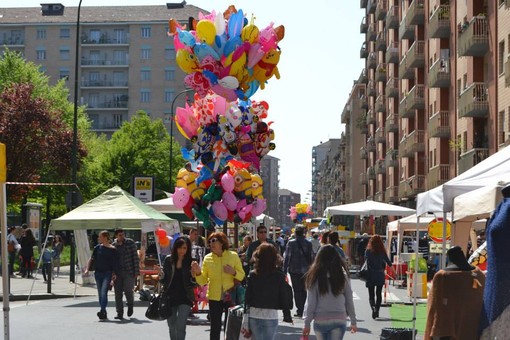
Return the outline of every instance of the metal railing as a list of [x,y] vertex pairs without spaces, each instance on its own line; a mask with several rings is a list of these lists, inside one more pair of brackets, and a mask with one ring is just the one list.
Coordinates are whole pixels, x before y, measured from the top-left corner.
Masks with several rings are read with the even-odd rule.
[[437,7],[435,11],[432,14],[429,19],[428,28],[428,34],[430,38],[448,38],[450,34],[450,4],[444,4]]
[[440,111],[431,115],[429,119],[428,126],[428,133],[429,137],[444,138],[450,138],[450,132],[449,119],[450,111]]

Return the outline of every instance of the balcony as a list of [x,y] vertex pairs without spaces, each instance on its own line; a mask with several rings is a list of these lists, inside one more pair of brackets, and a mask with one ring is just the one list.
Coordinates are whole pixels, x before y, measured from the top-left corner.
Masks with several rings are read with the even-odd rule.
[[368,26],[367,22],[367,18],[366,16],[362,18],[362,21],[360,25],[360,33],[362,34],[366,34],[367,32]]
[[372,80],[371,79],[368,83],[367,88],[367,93],[369,97],[375,97],[376,93],[375,82]]
[[415,175],[399,183],[399,198],[411,198],[416,196],[416,195],[425,191],[425,175]]
[[405,98],[401,100],[399,104],[399,109],[398,113],[400,118],[414,118],[415,114],[415,110],[410,109],[407,107],[407,103]]
[[386,174],[386,166],[385,161],[384,159],[380,159],[376,161],[375,167],[375,171],[376,175],[381,174]]
[[479,163],[489,157],[489,150],[486,148],[474,148],[460,155],[458,162],[458,175],[466,171]]
[[472,117],[487,117],[489,112],[488,91],[486,83],[473,83],[460,94],[458,102],[458,112],[459,118]]
[[385,202],[385,192],[376,192],[375,195],[375,201],[380,202]]
[[366,44],[366,42],[363,42],[362,47],[360,49],[360,58],[363,59],[368,57],[368,52]]
[[360,185],[367,185],[368,183],[368,178],[367,173],[360,173],[359,182]]
[[405,39],[410,40],[414,40],[415,32],[415,26],[411,25],[408,25],[407,20],[405,17],[400,23],[399,30],[399,40],[403,40]]
[[376,175],[375,168],[371,166],[369,168],[368,166],[367,172],[368,180],[374,180],[376,179]]
[[367,145],[366,145],[368,153],[369,152],[375,152],[376,150],[376,145],[374,140],[373,139],[369,141],[367,141]]
[[386,133],[393,132],[398,132],[399,130],[399,117],[397,113],[390,113],[386,119],[386,126],[385,124]]
[[486,18],[478,17],[474,17],[469,24],[461,25],[458,40],[458,52],[459,56],[484,56],[489,50],[489,45],[488,22]]
[[375,69],[377,65],[377,61],[376,54],[375,52],[370,52],[368,57],[367,60],[367,65],[368,69]]
[[113,88],[127,88],[128,86],[128,81],[126,80],[121,81],[119,80],[115,81],[115,80],[91,80],[87,81],[81,81],[81,87],[84,88],[110,87]]
[[450,4],[445,4],[439,6],[430,17],[428,25],[428,34],[429,38],[449,38],[450,34]]
[[367,124],[375,124],[376,122],[375,112],[371,109],[367,111],[366,120]]
[[386,86],[386,96],[389,98],[398,98],[399,96],[399,82],[397,78],[392,77],[387,81]]
[[399,165],[398,150],[390,149],[387,151],[385,160],[386,164],[386,168],[398,168]]
[[398,186],[391,186],[387,188],[386,187],[385,198],[387,203],[396,203],[399,201],[398,192]]
[[360,150],[360,158],[363,159],[368,159],[368,152],[366,148],[367,147],[361,147]]
[[439,59],[429,68],[428,81],[428,86],[432,88],[449,88],[451,83],[450,76],[450,72],[449,61],[446,59]]
[[368,80],[367,71],[364,67],[361,72],[357,82],[360,84],[362,83],[367,84]]
[[389,29],[398,29],[399,27],[399,6],[397,5],[392,5],[389,9],[386,16],[386,27]]
[[367,6],[367,10],[369,14],[374,14],[376,9],[376,1],[378,0],[368,0]]
[[385,144],[386,142],[386,136],[384,130],[384,128],[380,127],[375,131],[375,141],[376,143],[380,143]]
[[106,33],[102,33],[100,38],[98,39],[88,38],[86,34],[84,33],[81,38],[81,44],[84,45],[90,45],[94,46],[99,45],[113,45],[117,46],[120,45],[124,45],[128,46],[129,44],[129,40],[127,37],[119,38],[108,38],[108,34]]
[[378,96],[375,103],[375,108],[376,112],[386,112],[386,107],[385,96],[381,94],[381,95]]
[[366,10],[367,6],[368,0],[360,0],[360,8],[365,8]]
[[381,32],[379,32],[376,38],[376,40],[375,47],[377,51],[385,51],[387,47],[386,42],[385,30]]
[[415,77],[415,70],[412,68],[408,67],[407,56],[408,55],[404,55],[399,65],[399,78],[402,79],[414,79]]
[[425,43],[424,41],[415,41],[410,47],[406,54],[407,56],[407,66],[411,68],[420,68],[424,67],[425,63],[425,55],[424,51]]
[[429,169],[429,171],[427,175],[427,184],[429,189],[431,189],[441,185],[447,182],[450,178],[450,165],[448,164],[442,164],[433,167]]
[[414,158],[416,152],[425,152],[425,139],[424,141],[425,134],[423,130],[413,130],[408,136],[404,136],[401,141],[399,147],[399,156],[401,157]]
[[388,44],[388,46],[386,50],[386,63],[399,63],[399,45],[398,41],[393,41]]
[[376,29],[376,27],[374,23],[370,23],[372,24],[369,24],[366,36],[366,40],[370,42],[371,41],[375,41],[377,36]]
[[[510,86],[510,57],[509,55],[505,63],[505,86],[508,87]],[[509,1],[510,3],[510,0]]]
[[410,91],[405,98],[407,103],[407,108],[413,110],[423,110],[425,107],[425,87],[424,85],[416,84]]
[[379,0],[377,3],[375,12],[375,16],[376,20],[384,20],[387,14],[388,4],[388,0]]
[[[97,131],[100,130],[115,130],[121,127],[122,123],[129,120],[127,114],[117,115],[91,115],[91,130]],[[101,116],[101,120],[99,119]]]
[[376,70],[375,75],[375,80],[378,81],[386,82],[387,71],[386,64],[384,63],[379,63]]
[[8,37],[4,36],[2,40],[2,38],[0,38],[0,46],[4,46],[4,45],[8,47],[19,46],[24,46],[24,37],[20,36],[14,36]]
[[409,24],[414,25],[423,25],[425,20],[425,11],[424,0],[413,0],[408,9],[406,15]]
[[428,136],[432,138],[432,137],[437,138],[450,138],[449,115],[449,111],[440,111],[435,113],[429,118],[428,127]]
[[367,109],[368,107],[368,98],[364,95],[362,95],[359,99],[357,108],[358,107],[362,109]]
[[121,66],[125,67],[129,66],[128,57],[117,60],[111,59],[96,59],[82,58],[80,62],[81,66],[91,66],[95,67],[102,66]]
[[362,134],[366,134],[364,135],[368,134],[368,124],[367,126],[366,122],[364,122],[358,126],[360,130],[361,135]]

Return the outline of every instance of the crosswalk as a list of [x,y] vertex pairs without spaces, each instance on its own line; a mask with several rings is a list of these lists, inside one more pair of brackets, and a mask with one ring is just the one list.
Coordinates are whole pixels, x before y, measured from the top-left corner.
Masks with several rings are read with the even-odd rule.
[[[386,302],[389,303],[402,303],[405,301],[403,301],[396,295],[390,292],[387,292],[386,295]],[[354,291],[353,292],[353,300],[361,300],[360,296]],[[384,300],[384,294],[383,296],[383,302]]]

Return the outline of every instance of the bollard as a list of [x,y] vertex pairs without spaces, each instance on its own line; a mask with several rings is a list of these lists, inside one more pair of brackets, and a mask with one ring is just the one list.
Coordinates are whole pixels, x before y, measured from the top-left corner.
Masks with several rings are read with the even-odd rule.
[[53,267],[52,263],[48,264],[44,264],[42,265],[46,266],[47,276],[47,293],[51,294],[51,289],[52,273],[53,269],[51,268]]

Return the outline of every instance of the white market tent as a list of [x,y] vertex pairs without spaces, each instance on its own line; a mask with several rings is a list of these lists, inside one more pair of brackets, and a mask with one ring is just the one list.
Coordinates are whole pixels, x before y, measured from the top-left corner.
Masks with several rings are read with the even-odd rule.
[[162,213],[180,214],[184,214],[184,213],[183,209],[179,208],[176,207],[173,202],[173,198],[172,197],[168,197],[168,198],[161,199],[156,201],[154,201],[147,203],[146,204],[150,206],[156,210]]
[[403,207],[375,201],[369,200],[365,201],[329,207],[325,208],[324,215],[327,217],[335,215],[353,215],[376,216],[408,216],[414,214],[416,210],[412,209]]

